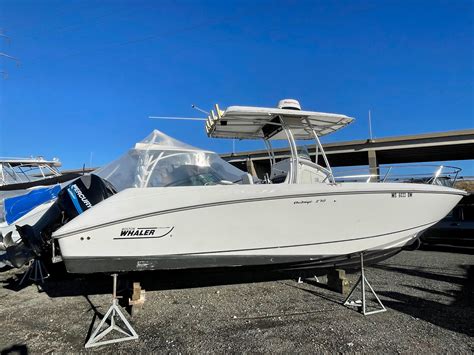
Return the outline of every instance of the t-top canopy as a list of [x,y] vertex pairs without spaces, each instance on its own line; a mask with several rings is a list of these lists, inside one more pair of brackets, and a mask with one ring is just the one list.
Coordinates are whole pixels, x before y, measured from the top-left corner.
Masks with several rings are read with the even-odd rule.
[[351,123],[354,119],[345,115],[289,109],[237,106],[230,106],[224,111],[220,111],[216,105],[217,113],[217,117],[212,111],[206,122],[206,130],[209,137],[220,138],[253,139],[261,139],[261,138],[274,140],[283,139],[287,139],[286,134],[282,129],[282,125],[286,125],[291,131],[295,139],[299,140],[314,139],[312,128],[316,132],[319,137],[333,132]]

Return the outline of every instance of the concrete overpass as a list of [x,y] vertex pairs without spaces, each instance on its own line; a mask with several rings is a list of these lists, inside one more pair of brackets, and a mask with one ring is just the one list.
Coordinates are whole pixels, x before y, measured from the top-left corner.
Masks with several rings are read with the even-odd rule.
[[[377,174],[379,164],[391,164],[459,160],[474,160],[474,129],[462,130],[393,137],[379,138],[371,140],[360,140],[330,143],[323,145],[329,161],[332,167],[347,166],[368,165],[372,174]],[[243,170],[250,171],[254,168],[260,178],[271,169],[267,150],[258,150],[235,153],[221,154],[222,158]],[[288,148],[275,149],[275,158],[284,159],[290,156]],[[314,145],[308,148],[310,155],[314,156],[315,150]]]

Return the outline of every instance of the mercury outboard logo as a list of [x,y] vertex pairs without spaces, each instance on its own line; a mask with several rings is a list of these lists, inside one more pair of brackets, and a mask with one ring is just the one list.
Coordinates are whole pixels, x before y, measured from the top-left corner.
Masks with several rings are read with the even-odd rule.
[[76,184],[73,184],[71,187],[74,191],[80,200],[84,203],[87,208],[91,208],[92,206],[92,205],[88,199],[87,199],[83,193]]

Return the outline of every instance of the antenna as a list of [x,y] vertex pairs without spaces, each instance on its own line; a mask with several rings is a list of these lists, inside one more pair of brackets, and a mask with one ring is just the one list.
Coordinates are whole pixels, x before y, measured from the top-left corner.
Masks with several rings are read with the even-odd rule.
[[368,118],[369,132],[369,136],[371,141],[373,140],[372,131],[372,126],[371,115],[371,111],[369,108],[368,114]]
[[206,111],[193,104],[190,106],[194,109],[196,109],[196,110],[201,112],[207,115],[209,115],[209,112]]
[[[148,116],[148,118],[153,119],[175,120],[179,120],[198,121],[207,121],[207,118],[189,117],[164,116]],[[215,118],[215,114],[213,110],[209,112],[208,112],[193,104],[192,103],[191,107],[196,110],[204,114],[213,118]],[[222,112],[221,110],[220,110],[218,105],[215,106],[217,112],[219,118]]]
[[148,118],[152,119],[156,119],[173,120],[180,120],[197,121],[206,121],[206,119],[205,118],[187,117],[183,117],[165,116],[149,116]]

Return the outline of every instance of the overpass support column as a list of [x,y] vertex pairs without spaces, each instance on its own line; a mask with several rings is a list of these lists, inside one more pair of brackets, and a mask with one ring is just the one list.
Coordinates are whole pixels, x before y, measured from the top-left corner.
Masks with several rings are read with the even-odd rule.
[[247,172],[251,174],[254,177],[258,177],[256,171],[253,161],[252,161],[249,156],[246,161]]
[[376,152],[375,150],[368,150],[368,154],[369,170],[371,175],[377,175],[377,177],[373,177],[372,176],[371,181],[378,181],[379,179],[380,172],[379,165],[377,161]]

